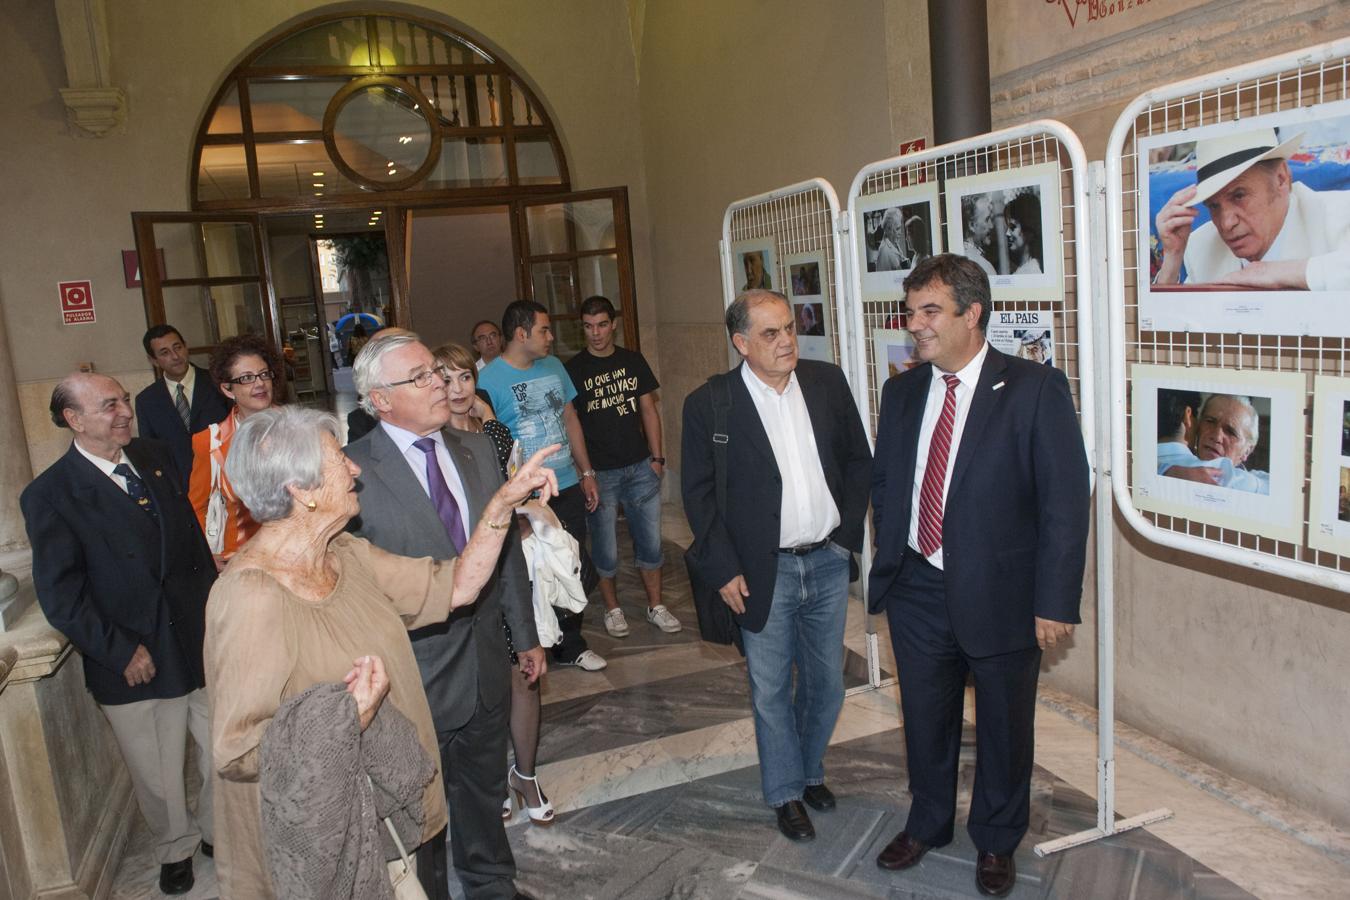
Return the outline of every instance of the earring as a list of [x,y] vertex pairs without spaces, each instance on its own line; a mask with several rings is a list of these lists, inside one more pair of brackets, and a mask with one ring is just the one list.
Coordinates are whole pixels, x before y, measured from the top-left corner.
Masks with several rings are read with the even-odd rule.
[[317,502],[310,500],[312,501],[308,501],[304,504],[307,510],[311,512],[315,511],[317,508]]

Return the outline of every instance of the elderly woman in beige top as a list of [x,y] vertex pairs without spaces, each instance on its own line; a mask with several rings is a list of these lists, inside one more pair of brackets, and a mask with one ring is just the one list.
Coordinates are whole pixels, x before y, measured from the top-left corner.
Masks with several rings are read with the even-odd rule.
[[[206,665],[215,775],[216,859],[222,899],[274,897],[262,842],[257,776],[259,741],[281,702],[319,682],[347,682],[363,729],[386,698],[415,725],[424,750],[440,766],[436,735],[407,631],[445,619],[454,608],[473,603],[491,574],[512,518],[512,509],[537,490],[547,497],[556,492],[554,476],[541,462],[556,446],[540,451],[492,496],[459,559],[443,562],[394,556],[342,531],[360,509],[354,481],[360,470],[339,450],[337,420],[331,415],[292,406],[261,411],[240,425],[225,466],[231,485],[262,527],[232,559],[210,594],[207,610]],[[424,841],[442,832],[448,820],[440,771],[424,791]]]

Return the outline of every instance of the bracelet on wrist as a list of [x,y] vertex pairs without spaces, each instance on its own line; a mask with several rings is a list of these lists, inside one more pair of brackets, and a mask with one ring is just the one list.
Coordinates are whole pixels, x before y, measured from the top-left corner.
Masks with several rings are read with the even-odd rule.
[[594,478],[596,474],[595,470],[589,469],[581,473],[580,478]]
[[511,523],[514,517],[514,512],[507,517],[508,518],[500,523],[491,521],[485,518],[483,520],[488,527],[495,530],[501,530],[507,528]]

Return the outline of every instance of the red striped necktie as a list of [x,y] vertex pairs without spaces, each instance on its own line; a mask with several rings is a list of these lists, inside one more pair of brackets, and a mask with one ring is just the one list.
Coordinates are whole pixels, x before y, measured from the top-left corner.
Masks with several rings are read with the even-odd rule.
[[942,377],[947,385],[942,410],[931,439],[928,459],[921,488],[918,529],[919,550],[925,557],[929,557],[942,547],[942,532],[944,501],[943,492],[952,439],[956,405],[956,389],[960,382],[957,376],[945,373]]

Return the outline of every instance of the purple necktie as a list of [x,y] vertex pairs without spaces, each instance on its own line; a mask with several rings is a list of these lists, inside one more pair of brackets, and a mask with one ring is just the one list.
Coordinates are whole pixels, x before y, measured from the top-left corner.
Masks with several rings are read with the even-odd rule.
[[436,443],[432,437],[424,437],[414,442],[413,446],[425,453],[427,472],[427,480],[430,496],[437,513],[444,525],[457,553],[462,553],[466,540],[465,533],[458,505],[449,489],[436,456]]

